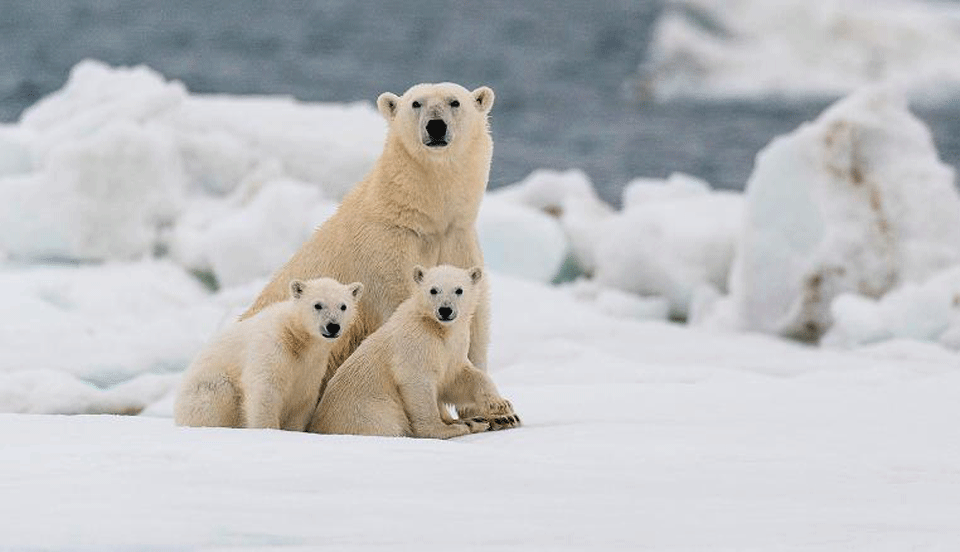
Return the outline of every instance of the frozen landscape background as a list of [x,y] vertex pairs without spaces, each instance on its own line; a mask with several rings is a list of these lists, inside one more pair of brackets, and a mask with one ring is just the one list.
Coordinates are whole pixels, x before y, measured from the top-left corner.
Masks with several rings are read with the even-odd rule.
[[[756,152],[770,140],[818,114],[835,96],[889,72],[925,70],[928,89],[941,78],[957,83],[957,38],[944,32],[955,28],[959,2],[948,0],[928,9],[922,0],[898,2],[885,11],[869,0],[746,2],[616,0],[599,2],[479,1],[453,7],[444,1],[382,2],[247,0],[224,2],[138,2],[119,0],[56,2],[1,1],[0,46],[0,121],[14,121],[22,110],[62,85],[70,68],[86,57],[117,65],[145,64],[199,93],[288,94],[305,101],[371,102],[385,89],[400,93],[412,83],[444,79],[470,86],[489,84],[498,94],[492,188],[512,183],[538,168],[580,168],[591,177],[604,200],[618,203],[622,186],[637,176],[663,177],[678,170],[704,178],[718,188],[743,189]],[[944,160],[960,167],[960,107],[956,101],[916,105],[919,116],[931,127]],[[783,14],[790,14],[790,32],[782,32]],[[902,53],[902,60],[887,55],[891,49]],[[883,69],[881,59],[891,59],[891,67]],[[662,102],[645,101],[657,94]]]
[[[959,4],[915,1],[692,0],[601,4],[469,3],[456,12],[442,4],[301,3],[47,3],[3,2],[0,150],[0,504],[0,549],[423,548],[734,550],[954,550],[960,545],[960,442],[955,438],[960,361],[960,195],[957,190],[960,32]],[[410,83],[445,79],[495,87],[493,176],[478,224],[493,282],[491,372],[526,422],[522,428],[442,442],[173,427],[170,415],[178,375],[209,336],[247,306],[268,278],[327,216],[378,155],[386,127],[371,102],[383,90],[402,92]]]

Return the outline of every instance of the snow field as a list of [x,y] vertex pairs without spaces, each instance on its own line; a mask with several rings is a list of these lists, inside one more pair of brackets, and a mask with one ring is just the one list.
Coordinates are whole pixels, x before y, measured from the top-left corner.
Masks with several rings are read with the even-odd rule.
[[[273,431],[175,428],[169,419],[0,415],[8,452],[0,456],[6,483],[1,515],[7,522],[3,545],[15,548],[62,549],[223,547],[253,545],[263,549],[299,547],[469,549],[494,546],[511,550],[635,549],[684,550],[901,550],[911,547],[949,549],[960,544],[953,513],[960,505],[959,445],[951,437],[957,410],[954,390],[960,381],[953,357],[912,342],[903,345],[893,360],[870,352],[823,351],[759,335],[724,335],[662,323],[624,320],[604,314],[563,291],[495,275],[492,364],[499,387],[524,416],[524,427],[446,441],[326,436]],[[526,307],[514,317],[501,314],[518,303]]]

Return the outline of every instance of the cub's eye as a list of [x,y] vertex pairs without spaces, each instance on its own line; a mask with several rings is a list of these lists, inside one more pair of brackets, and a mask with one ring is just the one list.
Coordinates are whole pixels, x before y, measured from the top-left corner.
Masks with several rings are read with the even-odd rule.
[[460,102],[457,100],[452,100],[449,105],[454,108],[456,108],[460,106]]
[[461,288],[456,288],[455,293],[457,295],[462,295],[463,291],[463,289]]
[[340,309],[341,311],[345,311],[347,308],[345,304],[341,304]]
[[435,287],[430,289],[430,293],[431,295],[435,295],[439,293],[439,292],[438,288]]
[[414,109],[418,109],[421,107],[421,103],[417,101],[413,101],[415,102],[412,102],[412,106]]
[[316,303],[314,306],[317,311],[321,310],[324,308],[322,303]]

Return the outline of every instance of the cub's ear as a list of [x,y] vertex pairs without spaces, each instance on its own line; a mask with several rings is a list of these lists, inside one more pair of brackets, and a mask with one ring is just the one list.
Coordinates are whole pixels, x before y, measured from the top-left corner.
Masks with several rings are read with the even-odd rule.
[[493,90],[489,87],[483,86],[474,90],[472,93],[477,109],[483,113],[488,113],[493,106],[495,97]]
[[399,97],[393,93],[385,92],[378,97],[377,104],[378,109],[382,116],[389,121],[392,120],[396,113],[399,102]]
[[305,289],[305,283],[299,280],[292,280],[289,285],[290,289],[291,297],[295,299],[299,298],[303,293]]
[[359,300],[363,293],[364,287],[362,283],[358,282],[354,282],[348,286],[348,288],[353,296],[354,300]]
[[419,284],[423,282],[425,276],[425,272],[423,267],[419,265],[416,265],[413,270],[413,278],[416,283]]
[[469,275],[473,284],[478,283],[482,279],[483,273],[482,269],[478,266],[470,269],[469,271]]

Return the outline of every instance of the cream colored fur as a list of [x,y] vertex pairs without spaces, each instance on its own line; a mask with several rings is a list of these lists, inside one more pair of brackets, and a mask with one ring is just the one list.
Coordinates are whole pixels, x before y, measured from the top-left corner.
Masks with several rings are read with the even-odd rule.
[[175,404],[175,420],[178,425],[269,428],[301,431],[305,429],[316,407],[330,352],[338,340],[349,328],[357,310],[356,302],[362,296],[363,284],[355,283],[348,286],[324,277],[304,282],[297,280],[288,283],[289,299],[271,305],[252,317],[232,324],[214,338],[192,363],[184,376]]
[[[334,349],[330,360],[331,374],[352,353],[365,337],[382,325],[413,290],[409,275],[415,265],[431,266],[448,264],[464,268],[483,264],[475,226],[478,211],[487,183],[493,146],[486,118],[494,101],[494,92],[485,86],[471,92],[456,84],[417,84],[400,97],[386,92],[378,98],[378,107],[390,125],[383,151],[372,172],[347,195],[335,215],[326,221],[274,277],[242,318],[247,318],[285,297],[285,284],[295,278],[331,277],[343,281],[360,281],[367,287],[354,326]],[[486,369],[489,317],[486,283],[478,291],[478,304],[471,329],[469,358],[478,369]],[[442,119],[447,125],[450,140],[445,147],[426,146],[426,126],[431,119]]]
[[[308,430],[318,433],[421,437],[443,439],[490,429],[490,420],[501,425],[515,425],[520,421],[513,413],[510,403],[502,398],[487,373],[474,366],[468,358],[471,324],[477,304],[482,297],[482,270],[476,267],[469,271],[449,266],[440,266],[426,271],[418,266],[413,269],[415,290],[412,296],[401,304],[387,322],[365,340],[332,377],[318,407]],[[486,419],[453,420],[446,405],[474,411]]]

